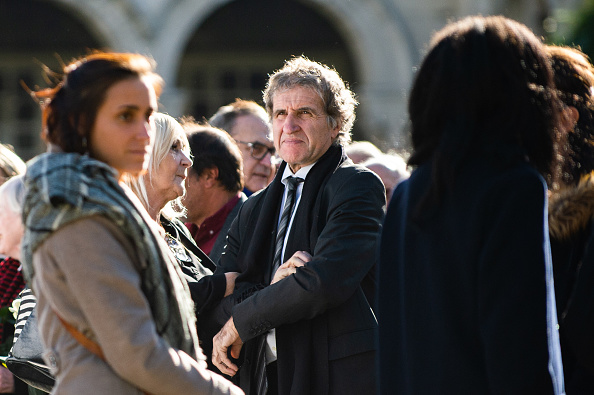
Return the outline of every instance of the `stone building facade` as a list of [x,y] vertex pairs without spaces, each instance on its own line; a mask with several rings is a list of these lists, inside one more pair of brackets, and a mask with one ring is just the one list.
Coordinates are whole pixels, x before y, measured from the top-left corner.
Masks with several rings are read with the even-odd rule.
[[432,34],[449,20],[472,14],[502,14],[523,22],[539,34],[544,34],[542,23],[560,7],[573,8],[579,1],[563,0],[205,0],[0,0],[0,141],[12,144],[20,155],[27,159],[44,150],[44,144],[39,140],[40,126],[38,106],[28,96],[21,81],[31,88],[46,86],[41,71],[41,63],[57,71],[61,64],[94,48],[138,52],[152,56],[158,64],[158,71],[166,81],[166,88],[161,98],[161,110],[176,116],[191,115],[199,119],[210,116],[218,107],[238,97],[261,101],[261,93],[268,74],[282,66],[284,60],[294,55],[302,55],[335,67],[357,94],[360,102],[353,138],[370,140],[384,149],[406,149],[406,100],[416,67]]

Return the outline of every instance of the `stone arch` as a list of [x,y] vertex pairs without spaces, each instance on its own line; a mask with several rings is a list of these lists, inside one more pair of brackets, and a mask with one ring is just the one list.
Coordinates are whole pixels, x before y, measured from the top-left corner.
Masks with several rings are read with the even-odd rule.
[[52,0],[52,2],[71,9],[76,12],[81,19],[85,22],[89,30],[96,36],[104,40],[103,44],[105,48],[116,51],[126,51],[141,52],[144,50],[146,54],[150,48],[146,36],[150,35],[145,22],[138,15],[130,4],[125,1],[115,2],[117,1],[103,2],[91,0]]
[[358,92],[360,101],[366,103],[366,107],[360,107],[358,114],[359,122],[363,122],[368,131],[365,137],[383,148],[406,148],[406,140],[403,134],[407,118],[406,109],[406,95],[412,82],[413,68],[419,61],[418,45],[401,11],[394,1],[386,0],[340,2],[329,0],[308,0],[317,4],[339,20],[339,24],[353,49],[361,71],[362,89]]
[[175,81],[177,72],[182,57],[183,51],[188,41],[195,31],[197,27],[203,23],[213,11],[233,0],[182,0],[173,5],[171,11],[164,21],[163,26],[153,45],[153,54],[159,65],[159,71],[166,81]]
[[97,47],[103,44],[101,38],[88,29],[86,22],[72,7],[55,2],[15,2],[8,0],[0,0],[0,141],[14,146],[16,151],[22,158],[27,159],[44,150],[45,146],[39,138],[41,130],[41,115],[38,103],[31,99],[23,84],[29,89],[48,86],[48,82],[44,77],[42,64],[59,73],[63,64],[84,53],[89,48]]
[[[305,6],[312,7],[328,18],[345,38],[352,52],[358,75],[361,81],[358,91],[360,99],[366,103],[366,110],[359,113],[359,119],[365,129],[370,131],[370,137],[380,143],[390,140],[387,144],[391,146],[402,144],[399,133],[405,122],[405,92],[409,88],[412,75],[412,69],[417,60],[414,41],[406,26],[399,10],[393,2],[383,0],[339,2],[328,0],[309,0],[300,2]],[[165,94],[161,101],[168,102],[171,108],[178,108],[184,101],[183,93],[174,89],[172,83],[176,78],[185,45],[198,27],[217,9],[227,4],[229,0],[196,1],[191,0],[183,0],[171,5],[171,9],[153,46],[153,54],[159,64],[159,71],[168,83]]]

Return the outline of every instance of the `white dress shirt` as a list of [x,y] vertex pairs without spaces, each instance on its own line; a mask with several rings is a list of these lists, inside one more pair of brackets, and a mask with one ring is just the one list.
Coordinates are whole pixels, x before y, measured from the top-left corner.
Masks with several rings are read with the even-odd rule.
[[[315,164],[316,163],[303,167],[294,174],[288,165],[285,168],[281,181],[285,187],[281,204],[281,208],[277,222],[277,228],[281,217],[284,205],[288,195],[287,180],[288,177],[298,177],[305,180],[309,172]],[[295,214],[299,205],[304,185],[304,181],[297,186],[294,206],[287,229],[285,236],[281,257],[284,257],[287,241],[292,228]],[[268,332],[267,336],[266,359],[266,364],[276,361],[277,355],[275,329],[273,328]],[[272,273],[272,277],[274,277],[274,273]]]

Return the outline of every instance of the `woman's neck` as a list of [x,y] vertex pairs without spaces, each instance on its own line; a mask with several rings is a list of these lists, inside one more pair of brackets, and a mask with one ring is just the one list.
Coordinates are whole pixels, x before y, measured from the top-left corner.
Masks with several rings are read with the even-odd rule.
[[160,223],[159,218],[161,211],[167,203],[164,198],[147,184],[146,194],[147,192],[147,202],[149,207],[147,207],[147,211],[150,216],[155,222]]

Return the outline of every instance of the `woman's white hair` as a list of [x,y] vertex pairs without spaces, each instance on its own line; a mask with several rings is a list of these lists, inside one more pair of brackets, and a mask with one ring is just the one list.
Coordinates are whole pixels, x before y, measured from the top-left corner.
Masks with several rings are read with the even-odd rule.
[[24,179],[24,175],[20,174],[12,177],[0,186],[0,201],[2,205],[1,209],[7,209],[16,214],[21,214],[25,192]]
[[[149,161],[147,173],[136,178],[130,178],[126,180],[127,183],[138,197],[147,210],[150,208],[146,187],[147,182],[152,185],[152,177],[157,173],[162,162],[170,154],[170,150],[175,141],[181,142],[181,149],[186,156],[190,158],[190,149],[186,134],[181,125],[172,117],[163,113],[154,113],[153,118],[155,125],[155,134],[153,140],[152,152]],[[161,212],[168,219],[178,218],[184,216],[186,210],[181,201],[183,196],[179,197],[166,203]]]

